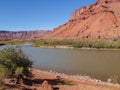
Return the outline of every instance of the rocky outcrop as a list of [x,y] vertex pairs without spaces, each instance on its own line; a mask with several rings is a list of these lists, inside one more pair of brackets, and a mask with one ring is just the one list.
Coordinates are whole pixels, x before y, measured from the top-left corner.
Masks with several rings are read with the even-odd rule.
[[108,3],[119,2],[120,0],[98,0],[96,4],[107,4]]
[[70,19],[68,22],[54,29],[53,32],[49,33],[49,34],[44,36],[44,38],[64,38],[77,39],[81,39],[85,38],[94,39],[98,38],[99,40],[100,38],[107,39],[120,38],[120,0],[98,0],[97,2],[92,5],[84,7],[82,7],[76,10],[71,14]]
[[20,31],[16,32],[10,31],[0,31],[0,40],[7,40],[20,39],[18,40],[26,39],[30,39],[39,38],[51,32],[52,31],[46,30],[37,30],[35,31]]

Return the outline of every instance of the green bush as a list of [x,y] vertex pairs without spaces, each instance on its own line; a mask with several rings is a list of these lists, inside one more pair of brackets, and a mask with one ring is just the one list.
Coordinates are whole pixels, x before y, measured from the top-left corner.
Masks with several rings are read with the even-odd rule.
[[4,49],[0,51],[0,69],[1,67],[4,71],[4,75],[8,78],[12,78],[11,77],[17,78],[18,75],[21,75],[27,77],[31,77],[32,75],[30,71],[29,72],[29,68],[31,68],[33,63],[29,59],[26,55],[21,48],[22,47],[8,47],[4,48]]

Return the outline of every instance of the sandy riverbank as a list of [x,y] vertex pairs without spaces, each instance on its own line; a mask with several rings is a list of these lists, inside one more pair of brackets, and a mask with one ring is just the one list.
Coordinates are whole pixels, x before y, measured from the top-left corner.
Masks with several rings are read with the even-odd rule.
[[[15,86],[16,87],[12,87],[15,89],[10,88],[12,89],[10,90],[120,90],[120,85],[116,84],[109,83],[107,82],[103,82],[99,80],[93,79],[89,78],[91,77],[85,76],[78,76],[63,74],[52,71],[48,71],[33,69],[31,69],[31,70],[33,74],[33,78],[29,81],[33,84],[30,85],[22,84],[16,86],[13,84],[15,83],[7,83],[11,85],[11,86]],[[46,82],[47,80],[47,84],[43,84]]]

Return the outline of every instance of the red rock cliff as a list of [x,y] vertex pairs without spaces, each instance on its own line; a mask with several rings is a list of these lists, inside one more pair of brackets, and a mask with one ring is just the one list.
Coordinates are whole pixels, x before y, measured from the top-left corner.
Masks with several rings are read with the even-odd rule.
[[82,7],[74,11],[70,17],[70,20],[66,23],[54,29],[53,32],[50,33],[43,38],[63,38],[78,39],[87,38],[94,39],[99,38],[97,39],[103,38],[107,39],[114,38],[120,38],[120,0],[98,0],[97,2],[90,6]]

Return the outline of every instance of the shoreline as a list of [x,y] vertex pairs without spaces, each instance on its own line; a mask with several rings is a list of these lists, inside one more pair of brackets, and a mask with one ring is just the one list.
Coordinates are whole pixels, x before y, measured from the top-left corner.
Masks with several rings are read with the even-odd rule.
[[51,70],[47,71],[48,70],[38,69],[32,68],[32,70],[39,73],[43,73],[49,76],[50,75],[56,78],[56,76],[60,76],[58,77],[69,80],[74,82],[81,83],[81,82],[84,83],[91,83],[93,85],[99,85],[97,86],[101,85],[99,86],[103,85],[101,86],[115,87],[119,87],[120,89],[120,84],[116,83],[115,84],[111,82],[107,82],[96,79],[91,78],[90,76],[76,75],[70,75],[63,73],[59,73],[55,71]]
[[60,73],[52,70],[47,71],[49,70],[45,70],[41,69],[43,70],[39,69],[32,68],[31,70],[35,71],[39,73],[45,73],[46,74],[54,76],[52,77],[60,76],[60,78],[69,79],[70,81],[74,81],[79,83],[80,82],[84,82],[82,83],[86,82],[90,82],[94,84],[101,85],[111,86],[115,86],[120,87],[120,84],[117,83],[115,84],[111,82],[107,82],[96,79],[91,78],[90,76],[76,75],[69,75],[64,73]]
[[[63,49],[75,49],[88,50],[118,50],[119,52],[120,48],[96,48],[84,47],[78,48],[70,45],[66,45],[65,47],[65,45],[61,45],[49,46],[45,45],[47,46],[36,46],[32,45],[34,46],[30,45],[23,45],[25,44],[21,45],[20,43],[20,46],[28,46],[35,47],[46,48],[50,48]],[[9,44],[5,44],[7,45],[0,45],[1,46],[9,46]],[[15,43],[15,45],[16,45],[16,44]],[[18,45],[19,45],[19,44],[18,43]]]
[[[8,78],[6,81],[6,85],[11,86],[13,86],[7,89],[6,87],[7,90],[14,90],[12,89],[17,90],[120,90],[120,84],[115,84],[108,82],[104,82],[100,80],[94,79],[92,79],[88,76],[71,75],[68,75],[63,73],[59,73],[55,71],[49,70],[51,71],[47,71],[39,69],[31,68],[30,71],[32,72],[33,76],[32,78],[28,79],[27,78],[26,85],[24,82],[17,85],[16,86],[15,82],[10,82],[10,81]],[[29,84],[31,85],[28,85]]]
[[[112,48],[98,48],[100,49],[96,48],[89,48],[85,47],[77,48],[70,46],[64,46],[60,45],[62,46],[58,45],[58,46],[53,47],[55,46],[38,46],[37,47],[42,48],[50,48],[54,49],[52,48],[57,49],[72,49],[85,50],[115,50],[119,51],[120,49]],[[31,47],[35,47],[37,46],[31,46]]]

